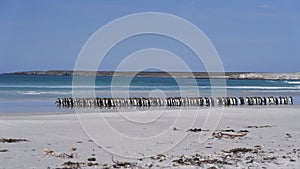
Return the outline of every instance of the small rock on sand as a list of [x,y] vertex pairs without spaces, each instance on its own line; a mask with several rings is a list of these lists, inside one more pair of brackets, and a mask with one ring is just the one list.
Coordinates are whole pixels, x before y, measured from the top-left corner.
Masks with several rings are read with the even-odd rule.
[[86,160],[90,161],[96,161],[96,158],[95,157],[91,157]]
[[73,151],[76,151],[78,149],[74,147],[71,147],[72,152]]

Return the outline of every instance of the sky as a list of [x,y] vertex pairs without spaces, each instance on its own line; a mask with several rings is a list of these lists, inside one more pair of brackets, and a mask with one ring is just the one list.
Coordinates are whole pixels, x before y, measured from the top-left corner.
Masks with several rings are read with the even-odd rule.
[[[91,35],[106,24],[118,18],[131,14],[143,12],[158,12],[167,13],[178,16],[187,20],[195,25],[206,34],[216,49],[224,66],[224,71],[245,72],[300,72],[300,1],[278,0],[271,1],[261,0],[241,1],[237,0],[219,1],[210,0],[204,1],[193,0],[185,1],[172,0],[160,1],[127,0],[119,1],[112,0],[102,1],[91,0],[79,1],[56,0],[52,1],[14,0],[0,0],[0,73],[36,70],[72,70],[81,49]],[[171,51],[182,58],[193,71],[206,71],[203,65],[191,51],[180,43],[170,38],[153,35],[147,35],[139,37],[133,37],[117,45],[107,54],[99,67],[99,70],[115,70],[121,61],[133,52],[146,48],[159,48]]]

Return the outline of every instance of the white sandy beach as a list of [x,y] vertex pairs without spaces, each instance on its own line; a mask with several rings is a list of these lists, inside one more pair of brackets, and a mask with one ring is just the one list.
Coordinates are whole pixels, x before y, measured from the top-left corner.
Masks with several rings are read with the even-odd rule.
[[[98,139],[108,140],[113,133],[104,132],[96,138],[89,138],[82,128],[75,114],[49,115],[0,115],[0,137],[2,141],[0,145],[0,168],[81,168],[129,167],[134,168],[189,168],[193,167],[216,168],[300,168],[300,117],[299,106],[271,106],[265,107],[250,106],[246,107],[225,107],[222,118],[216,130],[217,136],[212,136],[213,128],[204,128],[203,124],[209,109],[205,108],[200,109],[197,120],[192,128],[202,129],[202,131],[194,132],[187,132],[191,127],[190,121],[194,120],[195,108],[184,109],[180,117],[180,123],[174,124],[173,120],[177,117],[178,110],[166,110],[161,117],[158,109],[146,112],[122,112],[122,114],[134,121],[145,122],[154,117],[159,117],[157,124],[139,129],[124,126],[125,120],[117,113],[102,113],[103,117],[112,123],[115,129],[131,137],[154,135],[159,131],[170,128],[168,140],[153,142],[148,148],[146,143],[132,148],[141,157],[133,158],[126,158],[110,153],[119,151],[123,154],[129,153],[131,147],[126,147],[127,144],[117,146],[118,140],[111,140],[111,146],[107,143],[100,145]],[[94,119],[99,117],[98,113],[87,114],[83,116],[93,124]],[[166,152],[159,152],[162,144],[173,144],[173,148]],[[27,139],[23,141],[11,143],[5,141],[5,138]],[[201,132],[209,139],[202,144],[198,141]],[[177,135],[186,136],[180,143],[176,144]],[[238,133],[238,137],[229,137],[225,134],[234,135]],[[220,110],[223,108],[213,108],[212,111]],[[95,122],[95,134],[98,127]],[[88,134],[93,133],[89,127]],[[150,157],[142,157],[148,153]]]

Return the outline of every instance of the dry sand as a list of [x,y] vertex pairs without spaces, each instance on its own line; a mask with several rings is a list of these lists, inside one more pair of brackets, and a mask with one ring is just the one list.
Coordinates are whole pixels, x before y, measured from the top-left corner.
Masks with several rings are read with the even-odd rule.
[[[209,111],[219,111],[223,108],[214,108],[211,110],[207,108],[200,109],[196,123],[191,127],[190,121],[194,121],[195,108],[183,109],[179,123],[174,124],[173,120],[177,117],[179,110],[166,110],[161,117],[159,109],[146,112],[122,112],[122,115],[134,121],[145,122],[154,117],[159,117],[158,122],[143,128],[142,123],[140,128],[125,126],[126,120],[118,113],[101,113],[118,131],[130,136],[150,136],[167,128],[171,129],[166,134],[168,139],[161,142],[157,140],[147,147],[147,144],[127,148],[125,142],[111,139],[111,145],[106,144],[99,144],[99,138],[109,139],[112,132],[96,130],[106,122],[98,121],[99,126],[92,121],[100,117],[98,113],[87,113],[80,117],[91,121],[90,125],[95,126],[95,132],[92,127],[85,133],[78,120],[76,114],[50,115],[28,115],[24,116],[0,115],[0,122],[0,168],[99,168],[112,167],[151,168],[190,168],[194,167],[213,168],[300,168],[300,110],[298,106],[288,106],[280,107],[276,106],[262,107],[232,107],[224,108],[224,112],[216,130],[203,126],[205,120]],[[119,151],[124,154],[129,153],[131,149],[140,156],[136,158],[128,158],[112,154],[111,152]],[[171,150],[165,152],[160,149],[163,144],[174,146]],[[200,133],[209,138],[203,144],[198,141]],[[90,138],[86,134],[100,132],[98,139]],[[183,140],[177,144],[176,140],[178,135],[185,136]],[[27,139],[25,140],[13,140],[15,139]]]

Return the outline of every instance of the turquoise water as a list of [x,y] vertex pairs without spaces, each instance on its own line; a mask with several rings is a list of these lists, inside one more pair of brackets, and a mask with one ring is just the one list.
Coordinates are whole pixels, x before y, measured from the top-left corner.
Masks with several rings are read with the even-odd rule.
[[[195,94],[195,90],[199,91],[201,96],[210,96],[212,88],[217,90],[226,90],[228,96],[291,96],[295,97],[295,103],[299,105],[300,87],[300,81],[284,80],[226,80],[226,85],[220,83],[212,87],[209,79],[197,79],[181,78],[147,77],[134,77],[133,79],[129,77],[114,77],[114,82],[112,86],[112,76],[101,76],[96,78],[95,83],[95,87],[82,85],[76,87],[83,93],[91,92],[91,89],[95,89],[95,95],[98,97],[112,97],[111,89],[112,90],[121,96],[126,94],[130,97],[139,97],[160,96],[165,97],[180,96],[183,92],[185,96],[192,96]],[[72,77],[70,76],[18,75],[0,75],[0,112],[58,112],[73,111],[71,110],[64,110],[56,108],[54,102],[57,97],[72,97]],[[80,77],[83,82],[89,80],[89,77]],[[129,81],[129,84],[125,83]]]

